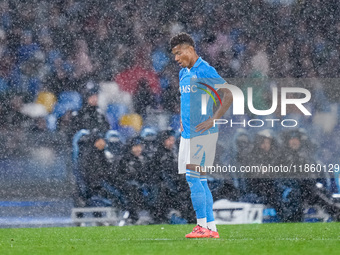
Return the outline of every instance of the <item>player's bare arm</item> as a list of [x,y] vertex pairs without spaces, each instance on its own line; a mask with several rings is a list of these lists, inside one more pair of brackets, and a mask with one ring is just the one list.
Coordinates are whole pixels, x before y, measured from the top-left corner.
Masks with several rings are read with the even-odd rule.
[[229,89],[225,88],[222,88],[218,91],[220,91],[223,93],[222,104],[217,110],[214,114],[213,117],[210,117],[205,121],[199,124],[195,127],[196,129],[195,131],[197,132],[204,133],[204,132],[214,126],[214,119],[220,119],[230,107],[233,101],[232,93],[231,93]]

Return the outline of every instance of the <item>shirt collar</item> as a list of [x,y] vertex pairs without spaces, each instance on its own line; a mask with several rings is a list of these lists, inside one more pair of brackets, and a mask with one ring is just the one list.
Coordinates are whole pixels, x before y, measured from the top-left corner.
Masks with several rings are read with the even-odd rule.
[[198,67],[198,65],[202,62],[202,58],[200,56],[195,63],[193,67],[196,68],[194,67]]
[[202,58],[200,57],[199,57],[193,66],[193,68],[192,66],[189,70],[188,66],[186,69],[189,73],[191,69],[194,68],[198,67],[201,62],[202,62]]

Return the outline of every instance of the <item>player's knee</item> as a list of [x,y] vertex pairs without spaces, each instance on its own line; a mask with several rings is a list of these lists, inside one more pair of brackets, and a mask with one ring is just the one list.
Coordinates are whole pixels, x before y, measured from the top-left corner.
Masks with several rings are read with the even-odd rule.
[[200,173],[201,171],[201,166],[193,164],[186,164],[186,169],[192,171],[194,171]]
[[190,186],[191,188],[194,183],[198,183],[200,181],[199,178],[193,176],[189,174],[186,174],[186,179],[189,185],[189,188]]
[[204,189],[200,181],[200,174],[196,172],[188,170],[187,169],[186,175],[186,179],[191,190],[195,190],[198,189],[203,191],[204,193]]
[[189,178],[189,180],[194,179],[198,179],[196,180],[200,181],[200,173],[192,170],[187,169],[186,172],[186,177],[187,181]]

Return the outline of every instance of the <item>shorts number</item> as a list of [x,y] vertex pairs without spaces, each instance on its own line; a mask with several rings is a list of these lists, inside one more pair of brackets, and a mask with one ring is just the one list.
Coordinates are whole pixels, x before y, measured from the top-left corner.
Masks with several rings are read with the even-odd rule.
[[198,149],[194,155],[195,156],[197,156],[199,152],[200,152],[203,147],[203,145],[196,144],[198,145],[195,146],[199,148]]

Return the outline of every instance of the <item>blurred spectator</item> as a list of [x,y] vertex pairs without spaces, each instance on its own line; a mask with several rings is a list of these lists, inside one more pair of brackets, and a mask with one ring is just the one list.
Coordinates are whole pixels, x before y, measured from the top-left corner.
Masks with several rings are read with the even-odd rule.
[[179,114],[180,112],[180,93],[179,89],[178,84],[175,79],[171,79],[170,82],[169,86],[163,91],[162,96],[162,105],[164,110],[170,113],[175,114]]
[[0,93],[1,93],[5,92],[8,88],[8,80],[12,65],[14,61],[11,55],[10,54],[8,47],[8,42],[6,33],[4,30],[0,29],[0,79]]
[[44,54],[38,50],[33,53],[29,51],[24,54],[30,55],[29,58],[22,61],[17,64],[12,71],[10,78],[10,88],[12,92],[19,93],[25,93],[32,102],[39,91],[42,87],[42,83],[46,74],[44,66]]
[[151,91],[150,87],[147,81],[143,79],[142,78],[139,82],[138,80],[137,90],[134,95],[133,100],[134,108],[135,112],[145,118],[148,110],[150,111],[150,107],[151,108],[156,105],[155,98]]
[[[280,181],[279,188],[281,188],[282,198],[280,201],[280,207],[278,211],[278,214],[281,220],[287,222],[301,222],[303,219],[303,212],[304,204],[313,205],[320,205],[326,212],[332,216],[334,220],[338,221],[340,216],[340,206],[335,203],[332,199],[331,196],[323,185],[318,184],[316,179],[312,172],[308,173],[301,173],[306,176],[295,176],[295,179],[285,179]],[[293,165],[305,167],[305,164],[309,164],[316,163],[314,159],[309,157],[308,151],[304,150],[302,142],[302,133],[298,130],[295,130],[284,133],[284,146],[280,154],[279,163],[283,165]],[[292,176],[294,178],[293,173]]]
[[150,127],[146,127],[141,130],[140,135],[142,139],[142,144],[143,142],[145,156],[146,156],[148,160],[154,157],[155,153],[157,152],[158,146],[159,140],[158,142],[157,132],[155,128]]
[[71,76],[72,72],[72,68],[71,67],[67,62],[62,59],[59,53],[55,53],[55,55],[54,56],[50,58],[51,64],[51,72],[49,76],[45,85],[45,88],[50,91],[57,95],[59,95],[62,91],[66,91],[75,90],[74,80]]
[[238,129],[234,137],[234,139],[232,151],[233,155],[232,160],[233,158],[233,165],[237,166],[244,165],[249,165],[249,155],[252,149],[252,143],[250,135],[245,129]]
[[[83,185],[85,193],[81,195],[80,199],[82,199],[85,206],[93,207],[98,206],[105,206],[106,192],[103,186],[103,184],[110,172],[110,165],[106,156],[104,149],[106,144],[101,134],[93,130],[89,135],[86,135],[81,138],[78,143],[79,145],[79,157],[78,162],[79,173],[82,178],[78,179],[83,181],[83,183],[78,183],[78,185]],[[99,217],[101,216],[100,213],[94,213],[94,216]],[[83,215],[79,215],[80,217]]]
[[120,191],[123,195],[125,202],[123,206],[125,210],[129,211],[132,223],[136,223],[139,218],[139,213],[147,208],[146,194],[148,194],[148,190],[146,185],[148,182],[149,173],[145,171],[146,163],[146,159],[143,152],[143,148],[142,141],[140,137],[135,137],[128,141],[124,149],[123,156],[118,165],[118,170],[116,174],[115,180],[116,186]]
[[174,215],[168,215],[172,210],[176,210],[180,212],[176,216],[177,218],[181,215],[186,218],[186,220],[192,221],[194,218],[188,207],[189,203],[190,191],[185,183],[185,179],[177,173],[177,156],[174,149],[175,141],[174,131],[170,130],[166,130],[159,133],[157,140],[158,144],[156,152],[153,157],[149,161],[147,170],[148,172],[148,183],[156,196],[155,201],[152,201],[152,213],[156,222],[161,223],[169,223],[171,219]]
[[4,130],[6,129],[7,119],[6,121],[6,116],[8,109],[8,103],[5,95],[1,94],[0,95],[0,117],[1,115],[0,122],[0,130]]
[[27,97],[24,97],[26,96],[22,94],[18,94],[10,97],[9,102],[10,103],[4,107],[6,107],[5,116],[3,116],[6,120],[7,128],[12,130],[15,129],[24,131],[28,131],[32,125],[33,121],[30,117],[25,114],[22,113],[22,108],[27,101]]
[[144,80],[143,84],[145,85],[148,84],[148,88],[153,96],[159,96],[160,92],[160,84],[159,79],[155,71],[148,66],[144,61],[146,61],[144,52],[139,52],[136,56],[135,63],[132,67],[127,69],[120,73],[115,77],[115,80],[123,91],[126,91],[134,95],[138,92],[140,85],[140,81]]
[[[231,165],[237,167],[239,170],[240,166],[245,166],[249,165],[250,161],[249,155],[252,150],[252,143],[250,134],[244,129],[240,128],[241,129],[237,129],[234,135],[230,151],[227,156],[226,154],[226,158],[225,160],[221,159],[219,159],[219,161],[226,162]],[[245,176],[241,176],[241,178],[237,178],[235,185],[240,191],[241,195],[245,195],[246,189],[246,178],[249,176],[243,175]]]
[[88,45],[85,39],[79,39],[74,42],[74,53],[73,57],[74,71],[74,78],[77,80],[81,80],[91,75],[94,70],[94,68],[91,59],[89,50]]
[[91,131],[98,131],[103,134],[110,129],[110,125],[106,120],[105,114],[102,111],[98,106],[98,100],[99,86],[91,82],[85,93],[84,99],[85,97],[83,108],[79,112],[75,113],[74,112],[75,116],[72,125],[74,131],[73,134],[81,129],[87,129]]
[[98,26],[95,30],[91,45],[90,46],[90,50],[91,56],[94,62],[93,63],[97,79],[103,81],[107,81],[111,80],[112,75],[112,71],[111,66],[116,54],[116,46],[113,42],[113,40],[110,36],[109,31],[109,25],[107,21],[102,18],[99,22]]
[[[276,183],[275,174],[252,173],[250,177],[245,180],[246,184],[246,191],[247,195],[255,195],[249,202],[262,203],[274,207],[276,210],[278,207],[278,202],[277,202],[280,198],[277,187]],[[255,135],[254,146],[249,156],[249,166],[259,166],[261,165],[266,166],[270,165],[274,167],[277,163],[278,158],[279,154],[279,147],[277,142],[270,130],[262,130]]]
[[20,64],[23,62],[28,60],[34,56],[35,52],[36,52],[40,49],[39,48],[38,44],[33,41],[33,36],[32,31],[27,30],[22,32],[20,45],[17,51],[17,63]]

